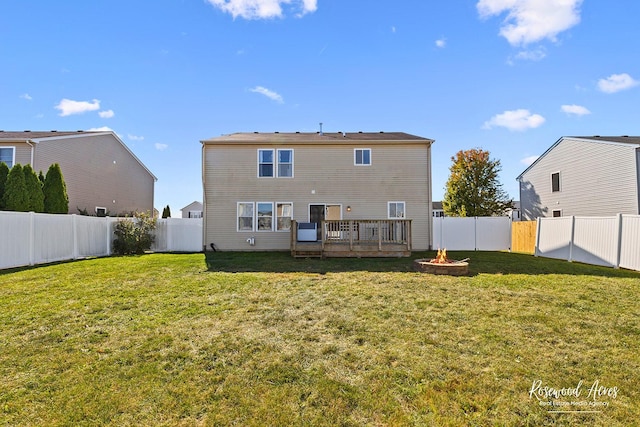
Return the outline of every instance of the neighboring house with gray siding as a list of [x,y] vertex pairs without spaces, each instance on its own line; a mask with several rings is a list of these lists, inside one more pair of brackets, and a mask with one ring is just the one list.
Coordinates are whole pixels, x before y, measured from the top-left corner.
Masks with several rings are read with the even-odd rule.
[[181,218],[202,218],[203,209],[203,205],[200,201],[195,201],[181,209]]
[[50,164],[59,163],[65,181],[69,198],[69,213],[77,215],[79,209],[85,210],[90,214],[108,214],[113,215],[137,211],[152,212],[154,200],[154,186],[157,179],[120,139],[114,132],[101,132],[25,131],[13,132],[0,130],[0,161],[5,161],[10,167],[16,164],[30,164],[36,172],[41,171],[46,174]]
[[628,214],[640,214],[640,137],[624,136],[613,137],[605,136],[587,136],[583,137],[562,137],[516,178],[520,184],[520,193],[521,213],[524,220],[532,220],[538,217],[569,216],[611,216],[619,213]]
[[204,242],[208,250],[213,243],[217,249],[239,251],[262,250],[289,250],[291,242],[291,222],[319,223],[323,220],[378,220],[401,219],[411,220],[411,242],[413,250],[428,250],[431,245],[432,224],[431,167],[431,145],[433,140],[400,132],[312,133],[255,133],[230,134],[201,141],[202,145],[204,202]]

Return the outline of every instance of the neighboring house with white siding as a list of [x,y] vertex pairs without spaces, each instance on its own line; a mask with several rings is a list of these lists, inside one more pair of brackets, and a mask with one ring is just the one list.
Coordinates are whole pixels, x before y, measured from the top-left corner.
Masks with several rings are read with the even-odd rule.
[[203,210],[203,205],[200,201],[195,201],[181,209],[181,214],[182,218],[202,218]]
[[532,220],[538,217],[571,216],[611,216],[619,213],[628,214],[640,214],[640,137],[626,136],[611,137],[607,136],[586,136],[584,137],[562,137],[544,153],[519,176],[521,213],[524,220]]
[[135,212],[153,212],[154,186],[157,179],[150,171],[119,138],[114,132],[67,131],[0,131],[0,161],[6,162],[8,166],[30,164],[35,171],[45,173],[54,162],[59,164],[65,181],[69,200],[69,213],[77,215],[79,209],[84,210],[93,215],[116,214]]
[[[331,238],[348,235],[344,227],[352,227],[353,232],[349,238],[360,237],[367,231],[372,239],[382,230],[387,231],[398,223],[389,220],[405,220],[410,223],[412,250],[426,250],[430,248],[432,230],[431,169],[431,145],[433,140],[400,132],[312,133],[255,133],[230,134],[201,141],[202,145],[204,201],[204,241],[207,250],[214,244],[216,249],[238,251],[263,250],[289,250],[292,239],[292,222],[321,224],[324,220],[335,221],[336,228],[329,232]],[[375,230],[374,222],[356,224],[355,220],[372,220],[385,223]]]

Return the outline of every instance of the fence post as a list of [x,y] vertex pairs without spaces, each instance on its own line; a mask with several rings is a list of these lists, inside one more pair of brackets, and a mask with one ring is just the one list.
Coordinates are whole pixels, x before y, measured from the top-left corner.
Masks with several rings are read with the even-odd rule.
[[534,250],[534,256],[537,257],[539,256],[539,247],[541,231],[541,217],[537,217],[536,222],[537,222],[536,227],[536,238]]
[[575,216],[571,215],[571,232],[569,246],[569,257],[568,261],[571,262],[573,261],[573,251],[575,231]]
[[76,214],[72,214],[71,216],[72,228],[72,237],[73,241],[72,252],[72,259],[76,260],[77,259],[79,258],[78,251],[78,240],[77,223]]
[[29,236],[29,265],[35,265],[35,212],[29,212],[30,225]]
[[621,212],[616,215],[617,223],[617,233],[616,240],[617,238],[616,256],[616,262],[614,266],[615,269],[619,269],[621,260],[622,242],[622,235],[623,217]]
[[478,232],[478,218],[476,215],[474,218],[474,251],[478,251],[478,240],[477,236]]
[[112,254],[111,241],[111,221],[109,216],[106,216],[104,219],[106,223],[106,250],[107,256],[111,256]]

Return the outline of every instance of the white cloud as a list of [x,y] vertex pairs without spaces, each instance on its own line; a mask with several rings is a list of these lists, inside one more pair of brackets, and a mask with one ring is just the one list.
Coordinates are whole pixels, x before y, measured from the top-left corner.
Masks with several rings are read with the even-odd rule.
[[161,151],[163,151],[167,149],[168,148],[168,144],[156,143],[155,142],[155,146],[156,150]]
[[115,113],[114,114],[113,110],[104,110],[106,111],[101,111],[98,113],[101,118],[110,118],[114,117]]
[[598,87],[602,92],[609,93],[613,93],[632,88],[633,87],[639,84],[639,82],[635,80],[627,73],[621,74],[614,74],[610,76],[605,79],[600,79],[598,82]]
[[571,105],[562,105],[561,108],[562,111],[569,115],[573,115],[580,116],[592,114],[591,113],[586,107],[573,104]]
[[558,34],[580,23],[580,7],[583,0],[479,0],[476,7],[481,18],[487,18],[505,13],[508,13],[500,29],[500,33],[511,45],[518,46],[540,41],[544,39],[555,41]]
[[20,98],[27,100],[29,100],[29,101],[33,99],[28,93],[27,93],[20,95]]
[[76,114],[80,114],[84,113],[88,111],[94,111],[100,109],[100,101],[95,99],[91,102],[83,101],[76,101],[65,98],[61,100],[59,104],[54,108],[60,110],[60,114],[59,115],[63,117]]
[[261,94],[279,103],[283,103],[284,102],[282,96],[279,94],[264,87],[260,86],[256,86],[255,88],[249,90],[252,92]]
[[538,155],[533,155],[535,156],[529,156],[524,158],[520,160],[521,163],[527,166],[529,166],[535,162],[539,157]]
[[435,41],[435,45],[439,48],[444,48],[446,45],[446,40],[444,37]]
[[130,134],[127,135],[127,136],[129,140],[136,141],[140,141],[144,140],[144,137],[142,136],[138,136]]
[[113,132],[113,129],[110,128],[106,126],[101,126],[103,127],[93,128],[87,129],[88,132]]
[[522,60],[539,61],[546,57],[547,54],[545,46],[538,46],[537,48],[529,50],[524,50],[517,53],[516,59]]
[[482,128],[485,129],[491,129],[495,127],[503,127],[513,131],[523,131],[527,129],[537,128],[543,124],[546,120],[541,115],[533,114],[528,110],[524,109],[517,109],[519,110],[506,111],[501,114],[493,116],[489,121],[485,122]]
[[394,33],[396,33],[396,27],[394,26],[391,27],[391,32]]
[[296,16],[300,17],[308,13],[316,12],[317,8],[317,0],[206,0],[208,3],[224,12],[231,14],[234,18],[241,17],[245,19],[262,19],[279,18],[283,16],[282,6],[293,4],[297,11]]

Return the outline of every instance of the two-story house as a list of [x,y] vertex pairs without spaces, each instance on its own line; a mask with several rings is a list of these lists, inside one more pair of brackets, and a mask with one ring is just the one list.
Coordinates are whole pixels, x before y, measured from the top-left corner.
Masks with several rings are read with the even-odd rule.
[[557,141],[523,172],[517,178],[520,188],[520,206],[523,219],[533,220],[539,217],[580,216],[612,216],[619,213],[636,215],[640,213],[640,137],[626,136],[583,136],[581,137],[562,137]]
[[134,212],[153,212],[155,177],[114,132],[62,131],[0,131],[0,160],[11,167],[15,164],[30,164],[35,171],[46,173],[50,164],[59,163],[64,178],[69,199],[69,214],[78,214],[80,209],[92,215],[103,216]]
[[[207,248],[237,251],[290,250],[293,241],[300,240],[295,224],[315,227],[316,234],[305,232],[305,240],[348,243],[353,247],[355,240],[369,239],[370,243],[379,245],[401,237],[414,250],[426,250],[430,248],[432,230],[431,169],[431,145],[433,140],[400,132],[310,133],[255,133],[230,134],[201,141],[202,147],[204,202],[204,242]],[[401,220],[410,225],[410,229],[395,230],[404,225],[391,220]]]

